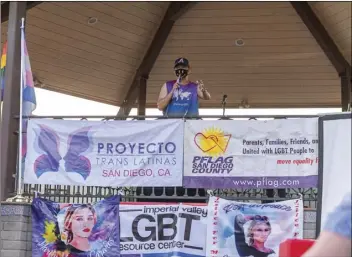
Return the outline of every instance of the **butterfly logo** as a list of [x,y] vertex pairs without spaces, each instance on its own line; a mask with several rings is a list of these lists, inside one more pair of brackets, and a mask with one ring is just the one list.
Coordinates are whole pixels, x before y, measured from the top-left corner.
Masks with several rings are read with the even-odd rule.
[[43,153],[34,161],[34,171],[37,177],[38,178],[47,172],[58,172],[60,168],[60,161],[64,159],[64,167],[66,172],[72,172],[80,174],[85,181],[90,174],[91,170],[91,161],[81,154],[85,152],[91,147],[91,141],[88,133],[92,127],[84,127],[69,134],[67,142],[67,151],[66,155],[62,157],[59,151],[60,143],[60,138],[56,132],[48,126],[41,124],[38,131],[36,140],[37,148]]

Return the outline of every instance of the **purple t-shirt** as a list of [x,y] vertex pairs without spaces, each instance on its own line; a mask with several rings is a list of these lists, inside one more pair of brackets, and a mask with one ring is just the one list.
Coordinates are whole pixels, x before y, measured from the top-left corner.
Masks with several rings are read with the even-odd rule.
[[[170,117],[174,116],[179,117],[195,117],[199,115],[198,108],[199,110],[198,95],[197,90],[198,86],[195,82],[190,82],[185,85],[180,85],[179,88],[174,91],[172,98],[168,105],[164,111],[164,116]],[[176,80],[166,82],[167,91],[168,95],[171,91],[174,84]]]

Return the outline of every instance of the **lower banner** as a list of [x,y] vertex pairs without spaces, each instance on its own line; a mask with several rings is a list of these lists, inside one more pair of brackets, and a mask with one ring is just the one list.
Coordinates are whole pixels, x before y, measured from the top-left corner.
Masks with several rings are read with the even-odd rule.
[[244,257],[251,256],[256,257],[279,256],[279,248],[280,244],[288,239],[303,237],[303,201],[299,199],[267,204],[245,203],[230,201],[216,197],[211,197],[209,201],[209,212],[207,225],[207,240],[206,257]]
[[120,256],[119,243],[119,220],[118,222],[120,196],[112,196],[94,204],[62,204],[43,199],[35,198],[32,204],[32,257],[111,257]]
[[206,204],[170,204],[122,203],[120,207],[120,222],[121,226],[120,245],[121,256],[127,257],[205,257],[205,253],[207,217],[208,212]]

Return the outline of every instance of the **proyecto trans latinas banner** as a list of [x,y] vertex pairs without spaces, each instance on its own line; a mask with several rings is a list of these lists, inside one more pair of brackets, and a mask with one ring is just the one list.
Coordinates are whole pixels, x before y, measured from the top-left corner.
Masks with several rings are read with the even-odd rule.
[[318,155],[317,118],[305,118],[307,119],[268,120],[264,121],[251,120],[247,121],[241,120],[222,120],[214,121],[190,120],[185,123],[184,154],[184,187],[193,188],[298,188],[315,187],[317,183]]
[[28,150],[26,158],[24,179],[24,183],[63,185],[108,186],[182,186],[183,150],[183,143],[184,121],[180,120],[132,121],[85,121],[32,119],[28,123],[27,138]]
[[208,208],[206,204],[194,204],[190,203],[176,204],[120,203],[120,223],[121,227],[120,238],[120,250],[122,257],[205,257],[206,232]]

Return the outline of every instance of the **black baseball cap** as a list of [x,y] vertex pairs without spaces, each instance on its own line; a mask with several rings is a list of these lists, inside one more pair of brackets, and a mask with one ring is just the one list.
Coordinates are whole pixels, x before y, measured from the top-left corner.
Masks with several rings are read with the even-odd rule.
[[189,63],[188,59],[182,57],[177,59],[176,59],[174,63],[174,68],[176,68],[178,66],[184,66],[189,67]]

